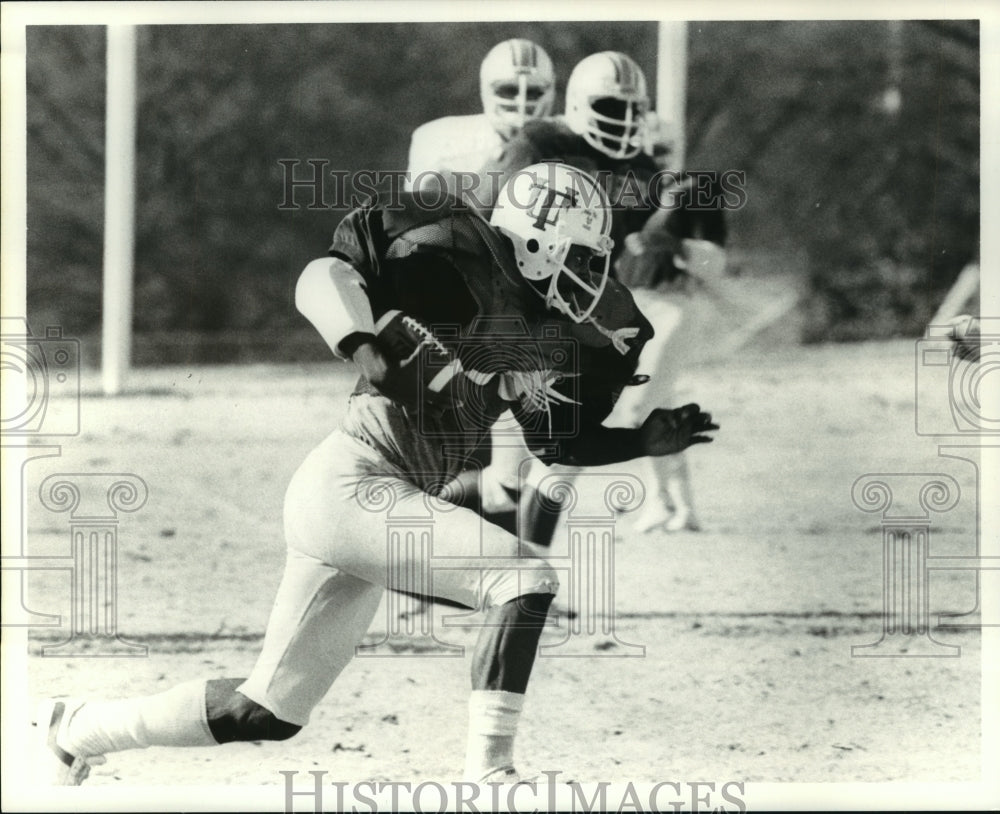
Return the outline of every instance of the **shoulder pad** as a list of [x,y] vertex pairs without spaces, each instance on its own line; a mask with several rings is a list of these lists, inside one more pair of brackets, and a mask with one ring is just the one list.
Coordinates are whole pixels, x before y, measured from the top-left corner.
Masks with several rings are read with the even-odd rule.
[[378,194],[365,205],[349,212],[341,221],[335,231],[329,254],[343,259],[359,270],[377,272],[379,264],[390,244],[401,235],[424,225],[448,220],[453,215],[469,215],[469,207],[450,196],[444,196],[433,206],[427,206],[425,202],[418,202],[412,193],[400,191],[393,195]]
[[378,263],[375,234],[380,234],[380,223],[376,223],[375,233],[373,235],[372,206],[365,206],[353,210],[343,217],[335,230],[329,250],[330,255],[344,260],[364,275],[377,270]]
[[390,205],[381,206],[381,220],[386,237],[390,241],[409,231],[422,225],[441,221],[455,215],[469,215],[469,206],[450,195],[434,195],[438,200],[427,201],[425,196],[419,199],[411,192],[401,192],[396,200]]

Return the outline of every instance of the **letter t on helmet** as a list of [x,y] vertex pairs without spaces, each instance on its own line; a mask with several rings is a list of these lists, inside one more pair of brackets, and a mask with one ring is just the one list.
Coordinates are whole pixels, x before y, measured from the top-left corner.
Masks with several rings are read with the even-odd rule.
[[518,172],[502,187],[490,223],[512,242],[519,272],[545,300],[547,306],[561,312],[577,323],[586,321],[599,301],[607,282],[613,241],[610,236],[612,215],[607,195],[593,177],[569,165],[558,163],[539,163]]

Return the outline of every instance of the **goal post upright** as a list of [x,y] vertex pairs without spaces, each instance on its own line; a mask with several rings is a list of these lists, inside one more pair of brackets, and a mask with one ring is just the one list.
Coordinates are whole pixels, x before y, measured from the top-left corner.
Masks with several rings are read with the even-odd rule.
[[686,157],[685,113],[686,103],[688,49],[687,45],[688,23],[681,20],[663,20],[658,23],[658,45],[656,75],[656,111],[663,124],[667,126],[672,134],[674,142],[672,164],[678,168],[683,168]]
[[136,29],[135,25],[107,25],[107,47],[104,234],[102,318],[102,384],[105,395],[113,395],[122,391],[130,365],[132,332],[135,212],[136,96]]

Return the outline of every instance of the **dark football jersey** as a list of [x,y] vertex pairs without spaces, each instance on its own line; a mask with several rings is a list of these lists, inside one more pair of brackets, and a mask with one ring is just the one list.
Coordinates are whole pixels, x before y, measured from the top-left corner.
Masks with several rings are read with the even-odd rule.
[[[575,363],[566,370],[578,373],[581,380],[577,385],[580,396],[578,403],[554,402],[548,418],[552,425],[552,434],[555,439],[572,435],[573,424],[582,427],[603,422],[610,414],[622,390],[632,382],[641,351],[654,334],[653,327],[641,312],[627,288],[610,278],[590,321],[579,324],[561,325],[560,330],[574,339]],[[552,439],[545,436],[549,428],[536,419],[533,424],[519,416],[529,447],[552,445]],[[569,397],[574,393],[574,379],[569,375],[555,388]]]
[[[611,266],[625,248],[625,236],[641,229],[660,204],[666,205],[666,196],[658,195],[658,167],[649,155],[641,153],[629,159],[614,159],[594,148],[581,136],[575,133],[559,118],[529,121],[519,134],[506,143],[496,159],[486,164],[480,172],[487,211],[495,205],[498,192],[513,174],[529,165],[546,161],[557,161],[566,163],[598,178],[602,183],[612,205],[613,219],[611,236],[614,241]],[[691,190],[685,190],[670,198],[670,212],[663,229],[675,245],[670,255],[678,251],[682,238],[697,237],[723,245],[726,238],[726,223],[721,207],[693,207]],[[710,200],[721,200],[721,187],[701,191]],[[682,183],[688,177],[682,172],[677,179]]]
[[375,320],[388,309],[400,309],[431,327],[444,324],[466,326],[478,315],[523,314],[526,310],[540,312],[544,309],[533,298],[517,268],[510,246],[477,213],[448,196],[433,209],[418,203],[410,193],[401,193],[388,205],[377,200],[348,214],[337,227],[329,253],[344,260],[363,276]]
[[[640,349],[653,332],[625,288],[611,281],[590,323],[579,325],[545,308],[544,301],[517,272],[510,244],[476,213],[451,198],[435,209],[422,208],[406,193],[390,207],[376,200],[344,217],[335,232],[329,254],[344,260],[363,277],[375,320],[390,310],[400,310],[431,329],[467,370],[490,374],[502,370],[526,371],[517,416],[532,439],[558,443],[603,420],[634,371]],[[459,472],[465,455],[481,441],[500,412],[468,405],[445,412],[409,409],[380,396],[362,378],[345,419],[343,429],[372,446],[405,471],[417,461],[422,470],[438,476]]]

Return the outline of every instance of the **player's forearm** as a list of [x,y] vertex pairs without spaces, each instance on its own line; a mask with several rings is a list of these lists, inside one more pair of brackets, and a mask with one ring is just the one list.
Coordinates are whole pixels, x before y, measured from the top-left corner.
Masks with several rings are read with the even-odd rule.
[[639,430],[628,428],[609,428],[598,425],[588,429],[569,441],[560,442],[557,463],[572,466],[591,467],[626,462],[645,455]]
[[[416,346],[400,346],[398,334],[394,340],[391,330],[383,326],[381,334],[375,335],[357,331],[340,341],[340,349],[357,367],[360,373],[378,392],[402,405],[415,408],[420,404],[434,412],[461,408],[465,399],[470,400],[481,414],[498,416],[507,406],[499,395],[499,376],[463,370],[457,358],[428,379],[424,379],[422,365],[412,362],[400,363],[400,356],[416,349]],[[389,324],[398,324],[398,320],[391,320]]]
[[601,425],[587,426],[571,441],[563,445],[558,459],[560,463],[579,466],[597,466],[628,461],[639,457],[675,454],[695,444],[708,443],[713,440],[708,433],[718,429],[710,414],[702,411],[699,405],[692,403],[679,408],[658,408],[653,410],[638,429],[605,428]]
[[360,374],[381,392],[387,385],[390,392],[394,389],[392,371],[399,367],[391,363],[379,345],[375,336],[370,334],[356,333],[346,338],[341,345],[348,357],[356,366]]
[[381,394],[399,404],[415,407],[419,400],[418,389],[411,369],[401,367],[391,359],[379,339],[371,334],[357,332],[345,338],[340,345],[341,349],[355,365],[362,376]]

